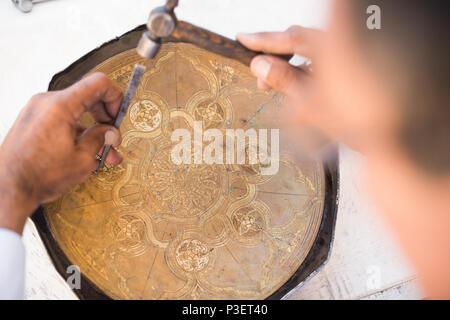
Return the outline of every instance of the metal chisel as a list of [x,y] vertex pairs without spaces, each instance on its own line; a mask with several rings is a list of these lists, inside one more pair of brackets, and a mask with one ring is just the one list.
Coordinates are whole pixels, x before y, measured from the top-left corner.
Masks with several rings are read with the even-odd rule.
[[[122,122],[126,114],[130,104],[134,96],[139,85],[143,75],[146,69],[145,67],[138,64],[135,64],[133,72],[131,78],[126,91],[118,113],[115,120],[114,126],[119,129]],[[97,167],[96,173],[100,172],[104,164],[106,158],[112,146],[110,145],[106,145],[103,151],[98,168]]]

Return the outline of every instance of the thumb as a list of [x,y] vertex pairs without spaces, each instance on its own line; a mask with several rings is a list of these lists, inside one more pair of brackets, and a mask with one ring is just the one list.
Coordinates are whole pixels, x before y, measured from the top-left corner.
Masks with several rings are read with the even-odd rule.
[[251,63],[251,69],[254,74],[260,81],[285,95],[293,98],[297,98],[301,97],[303,89],[307,80],[307,76],[304,71],[291,65],[287,62],[277,57],[266,55],[261,55],[254,58]]
[[82,151],[86,152],[94,157],[104,145],[111,145],[115,147],[119,146],[121,142],[121,135],[118,129],[110,125],[106,125],[102,124],[91,127],[84,131],[84,133],[78,138],[77,143],[77,148]]

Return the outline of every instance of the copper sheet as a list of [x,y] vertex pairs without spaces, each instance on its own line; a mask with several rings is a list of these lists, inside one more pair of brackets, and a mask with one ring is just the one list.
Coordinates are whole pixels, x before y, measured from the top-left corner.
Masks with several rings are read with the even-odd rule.
[[[192,129],[193,120],[201,120],[204,127],[229,128],[268,127],[281,104],[281,97],[273,92],[257,91],[254,78],[247,67],[237,62],[184,43],[165,43],[156,58],[146,62],[130,49],[107,60],[92,71],[102,71],[125,89],[135,62],[145,64],[148,69],[122,125],[123,142],[119,150],[124,157],[123,163],[115,167],[108,166],[98,175],[93,175],[85,182],[75,187],[67,194],[45,207],[51,229],[58,243],[71,262],[79,266],[83,274],[110,297],[117,299],[263,299],[275,292],[293,275],[307,255],[317,234],[322,217],[324,198],[324,169],[320,163],[296,163],[281,144],[281,161],[279,173],[274,176],[261,176],[257,165],[174,165],[169,158],[171,145],[170,134],[176,128]],[[86,124],[93,124],[87,115],[83,120]]]

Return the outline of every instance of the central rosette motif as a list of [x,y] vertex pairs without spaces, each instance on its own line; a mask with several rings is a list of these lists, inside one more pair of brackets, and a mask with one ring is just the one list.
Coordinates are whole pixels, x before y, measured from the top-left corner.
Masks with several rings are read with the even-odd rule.
[[146,181],[147,189],[155,205],[151,208],[152,213],[169,213],[179,217],[194,217],[202,214],[214,205],[219,200],[223,178],[222,174],[223,170],[219,166],[203,165],[177,165],[172,162],[170,158],[170,147],[158,151],[146,171]]

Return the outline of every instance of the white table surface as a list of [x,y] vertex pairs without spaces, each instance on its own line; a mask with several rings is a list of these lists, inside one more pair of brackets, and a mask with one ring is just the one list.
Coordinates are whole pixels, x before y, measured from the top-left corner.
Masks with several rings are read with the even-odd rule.
[[[46,90],[51,77],[88,52],[105,42],[145,22],[150,10],[163,2],[151,0],[52,0],[36,4],[31,13],[23,14],[8,0],[0,0],[0,141],[4,137],[21,109],[33,94]],[[363,171],[364,162],[361,156],[342,147],[341,154],[341,182],[340,199],[334,244],[330,258],[326,265],[288,295],[288,299],[413,299],[423,297],[412,269],[396,244],[393,235],[378,217],[364,190]],[[232,38],[238,32],[282,30],[294,24],[312,27],[325,27],[330,5],[329,0],[181,0],[176,14],[180,18]],[[24,233],[24,240],[27,252],[26,281],[26,299],[77,299],[53,267],[33,224],[29,220]]]

